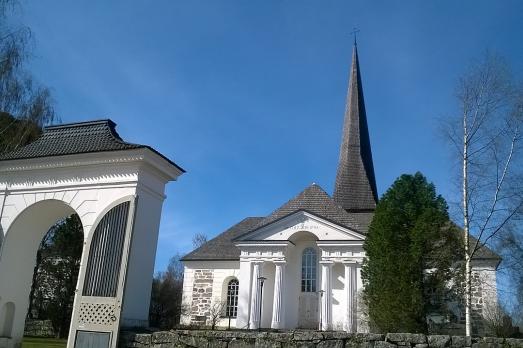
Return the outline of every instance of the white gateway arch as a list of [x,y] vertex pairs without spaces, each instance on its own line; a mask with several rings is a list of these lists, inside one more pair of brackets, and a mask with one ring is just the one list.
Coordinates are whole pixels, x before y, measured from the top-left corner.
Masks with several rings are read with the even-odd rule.
[[183,169],[150,147],[124,142],[115,131],[115,124],[109,120],[95,121],[48,127],[36,141],[13,152],[0,156],[0,348],[19,347],[22,339],[36,254],[42,238],[56,221],[76,212],[82,221],[84,236],[84,243],[68,342],[68,347],[116,347],[119,328],[123,326],[147,326],[151,285],[165,185],[183,173]]

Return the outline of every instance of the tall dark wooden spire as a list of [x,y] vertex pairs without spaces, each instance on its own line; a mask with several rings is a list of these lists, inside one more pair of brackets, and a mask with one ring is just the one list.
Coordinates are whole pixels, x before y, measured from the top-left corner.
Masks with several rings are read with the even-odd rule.
[[374,210],[378,199],[367,121],[358,58],[356,42],[353,49],[352,62],[343,128],[342,140],[333,198],[341,207],[350,212],[368,212]]

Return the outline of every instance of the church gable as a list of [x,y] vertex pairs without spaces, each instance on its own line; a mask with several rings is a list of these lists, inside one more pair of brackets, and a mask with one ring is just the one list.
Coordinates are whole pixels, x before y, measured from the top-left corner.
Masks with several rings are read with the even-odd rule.
[[262,227],[235,239],[237,243],[252,241],[275,241],[292,240],[295,234],[301,232],[308,232],[314,234],[318,240],[345,241],[363,241],[366,236],[356,231],[339,225],[334,222],[325,219],[310,212],[304,210],[300,210]]
[[305,211],[353,231],[361,232],[363,229],[356,220],[339,205],[318,185],[314,183],[290,200],[274,211],[260,222],[256,229],[259,229],[283,218],[297,211]]

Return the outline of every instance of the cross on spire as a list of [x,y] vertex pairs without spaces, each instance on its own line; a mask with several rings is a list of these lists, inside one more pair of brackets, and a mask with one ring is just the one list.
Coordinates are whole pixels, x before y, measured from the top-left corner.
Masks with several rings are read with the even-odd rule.
[[357,27],[353,27],[353,30],[349,33],[354,36],[354,45],[358,44],[357,43],[357,33],[361,32],[360,31]]

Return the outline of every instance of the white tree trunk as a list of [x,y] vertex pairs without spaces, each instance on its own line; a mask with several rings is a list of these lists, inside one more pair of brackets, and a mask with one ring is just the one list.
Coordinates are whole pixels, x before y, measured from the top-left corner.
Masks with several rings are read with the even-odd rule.
[[469,249],[469,208],[468,185],[468,146],[469,144],[467,122],[467,114],[464,112],[463,119],[463,129],[464,133],[463,140],[463,178],[462,191],[463,207],[463,220],[464,226],[463,230],[464,234],[465,276],[465,326],[466,336],[471,336],[471,259]]

